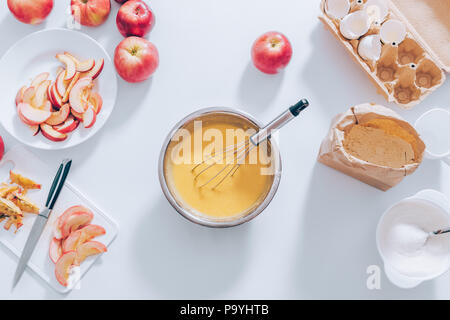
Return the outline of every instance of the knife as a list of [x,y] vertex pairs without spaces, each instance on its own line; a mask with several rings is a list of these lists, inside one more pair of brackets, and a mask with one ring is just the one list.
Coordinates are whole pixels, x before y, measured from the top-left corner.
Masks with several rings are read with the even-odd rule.
[[62,162],[53,181],[52,185],[49,192],[45,207],[37,216],[25,245],[16,270],[13,283],[13,288],[17,285],[26,268],[28,262],[35,248],[46,225],[49,217],[61,191],[71,167],[72,160],[66,159],[62,161]]

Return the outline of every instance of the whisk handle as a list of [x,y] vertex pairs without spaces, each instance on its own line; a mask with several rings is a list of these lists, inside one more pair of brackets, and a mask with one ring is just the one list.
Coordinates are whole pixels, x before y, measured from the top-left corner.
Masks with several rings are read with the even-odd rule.
[[250,141],[255,145],[258,145],[265,140],[269,138],[272,132],[279,129],[285,125],[300,114],[303,110],[309,106],[309,102],[305,99],[301,99],[301,100],[291,107],[285,111],[272,121],[265,127],[259,130],[257,133],[250,137]]

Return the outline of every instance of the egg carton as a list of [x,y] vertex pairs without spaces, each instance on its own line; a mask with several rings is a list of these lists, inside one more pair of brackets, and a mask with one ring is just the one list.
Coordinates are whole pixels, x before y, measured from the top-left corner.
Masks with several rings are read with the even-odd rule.
[[[418,104],[445,82],[446,76],[442,64],[424,43],[412,26],[392,1],[386,1],[387,14],[382,21],[371,21],[367,32],[355,39],[349,39],[342,34],[341,29],[342,19],[328,15],[325,8],[327,0],[321,0],[321,7],[322,14],[318,17],[345,47],[358,64],[362,67],[382,95],[390,102],[394,102],[404,109],[408,109]],[[406,33],[404,38],[400,43],[377,41],[381,42],[381,52],[378,59],[372,60],[363,58],[360,54],[358,48],[365,37],[373,35],[379,36],[382,23],[389,20],[400,21],[404,26]],[[366,0],[350,0],[349,14],[365,9]]]

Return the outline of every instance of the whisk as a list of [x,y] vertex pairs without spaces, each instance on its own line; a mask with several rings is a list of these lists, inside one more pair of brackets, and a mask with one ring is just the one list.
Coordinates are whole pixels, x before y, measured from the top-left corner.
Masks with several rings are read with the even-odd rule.
[[[303,110],[309,106],[309,102],[304,98],[297,103],[289,108],[273,120],[266,126],[250,137],[243,142],[227,146],[220,152],[214,152],[201,162],[192,168],[192,172],[196,174],[193,180],[197,180],[201,175],[205,173],[223,160],[229,159],[231,157],[236,160],[232,163],[228,163],[212,177],[200,186],[200,188],[204,187],[216,180],[216,182],[212,189],[216,189],[223,182],[228,178],[233,176],[245,160],[252,150],[262,142],[270,138],[272,132],[279,129],[285,125],[300,114]],[[196,173],[196,169],[200,170]]]

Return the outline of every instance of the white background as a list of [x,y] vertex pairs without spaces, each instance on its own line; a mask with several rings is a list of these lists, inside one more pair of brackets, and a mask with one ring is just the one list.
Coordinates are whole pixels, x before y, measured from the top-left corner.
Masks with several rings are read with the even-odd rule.
[[[442,163],[426,159],[416,173],[388,192],[381,192],[316,162],[317,151],[333,116],[358,103],[373,102],[388,105],[366,76],[338,42],[318,21],[319,1],[281,0],[152,0],[150,4],[156,15],[156,25],[150,36],[160,52],[160,67],[152,79],[140,84],[129,84],[120,80],[117,104],[109,121],[100,133],[83,145],[64,151],[53,152],[33,151],[55,169],[63,157],[71,156],[75,162],[69,179],[119,223],[122,231],[109,250],[83,279],[82,287],[66,296],[60,296],[27,271],[15,291],[10,289],[17,260],[0,248],[0,299],[19,298],[61,298],[80,299],[101,298],[272,299],[327,298],[450,298],[450,273],[411,290],[397,289],[382,275],[381,290],[370,291],[366,287],[366,267],[382,264],[375,245],[375,229],[380,215],[392,204],[425,188],[434,188],[450,195],[450,168]],[[282,131],[280,144],[283,163],[282,181],[277,194],[269,207],[252,222],[232,229],[216,230],[197,226],[185,220],[172,209],[161,192],[157,172],[157,161],[162,142],[170,128],[185,115],[202,107],[223,106],[239,108],[266,122],[302,97],[310,99],[311,107]],[[269,30],[280,30],[292,41],[294,53],[291,63],[282,75],[268,76],[256,71],[250,61],[250,48],[255,38]],[[37,30],[65,26],[69,0],[57,0],[52,13],[42,26],[30,26],[19,23],[10,14],[5,1],[0,3],[0,56],[19,39]],[[119,5],[112,1],[112,12],[107,22],[100,27],[81,30],[99,41],[111,56],[122,37],[115,27],[115,18]],[[450,109],[450,86],[448,82],[411,111],[403,111],[394,105],[389,105],[412,122],[434,105]],[[0,129],[8,148],[18,142]],[[12,101],[1,101],[3,107]]]

